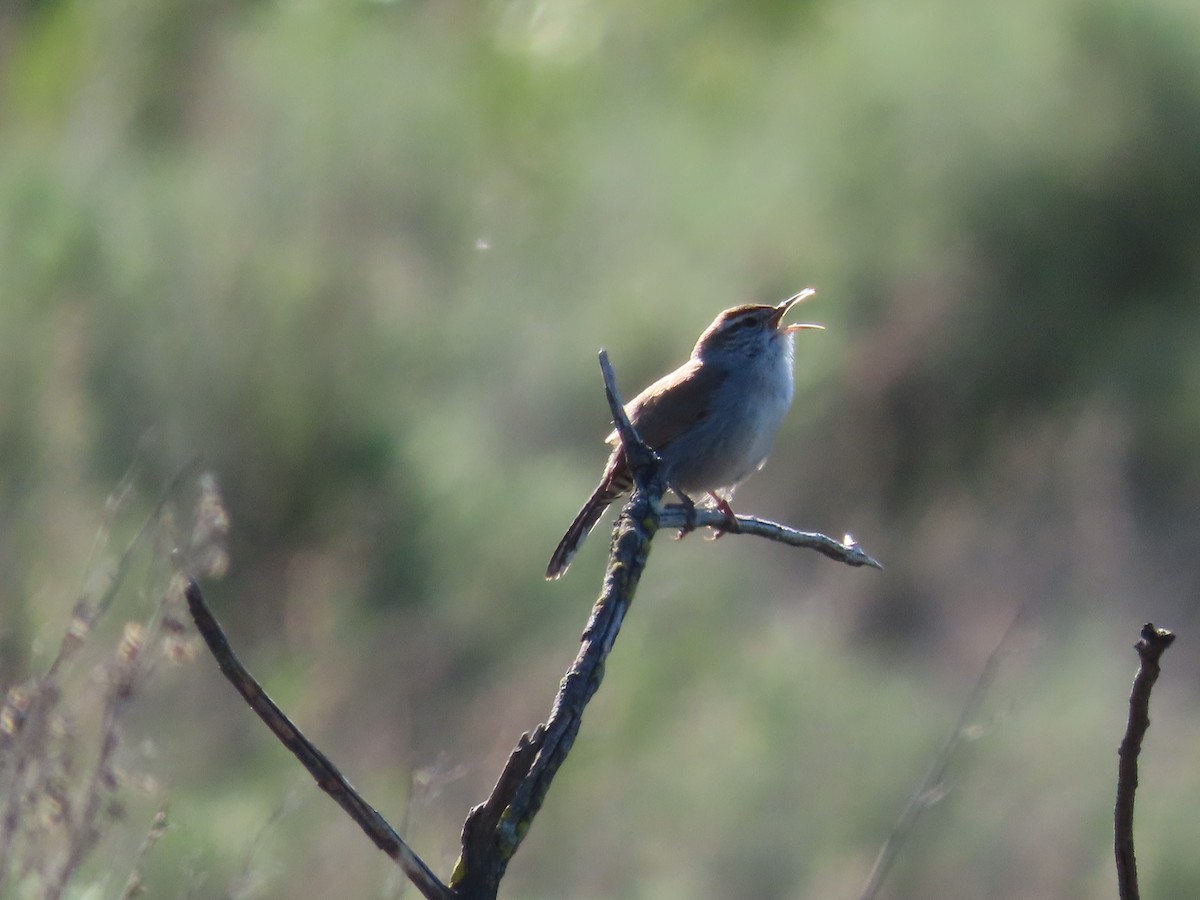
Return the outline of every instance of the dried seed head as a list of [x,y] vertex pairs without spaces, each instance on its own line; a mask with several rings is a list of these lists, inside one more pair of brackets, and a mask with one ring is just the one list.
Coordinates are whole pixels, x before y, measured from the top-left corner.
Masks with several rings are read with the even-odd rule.
[[169,635],[164,638],[163,645],[163,654],[172,664],[181,665],[194,661],[199,653],[199,641],[176,635]]
[[204,473],[199,480],[200,495],[197,503],[190,547],[193,569],[212,578],[222,577],[228,569],[228,557],[223,546],[230,527],[229,517],[218,489],[215,476],[211,473]]
[[3,706],[0,710],[0,733],[7,734],[15,734],[21,729],[34,695],[34,686],[28,682],[23,684],[15,685],[8,690]]
[[130,622],[125,625],[122,637],[117,648],[117,659],[123,666],[130,666],[136,663],[139,654],[145,642],[146,635],[144,626],[137,622]]

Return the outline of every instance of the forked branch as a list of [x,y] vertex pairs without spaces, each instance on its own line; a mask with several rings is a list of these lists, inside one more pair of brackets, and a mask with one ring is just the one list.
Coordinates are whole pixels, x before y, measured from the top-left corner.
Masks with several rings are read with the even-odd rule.
[[[374,808],[365,802],[338,771],[284,715],[237,660],[193,581],[187,588],[188,603],[199,628],[224,673],[260,717],[315,778],[317,782],[402,869],[425,897],[440,900],[494,900],[509,862],[523,840],[581,726],[584,709],[600,685],[605,665],[644,569],[651,541],[661,524],[681,528],[687,521],[684,511],[673,507],[663,510],[662,499],[666,489],[657,456],[639,437],[626,416],[606,354],[601,350],[600,361],[608,403],[635,481],[633,493],[617,521],[603,587],[584,631],[578,655],[561,682],[547,722],[520,737],[488,799],[469,812],[462,831],[462,851],[448,885],[442,884]],[[740,530],[798,546],[810,547],[852,566],[880,566],[848,537],[843,543],[821,535],[804,533],[750,517],[738,517]],[[693,511],[692,526],[729,524],[723,516],[701,509]]]

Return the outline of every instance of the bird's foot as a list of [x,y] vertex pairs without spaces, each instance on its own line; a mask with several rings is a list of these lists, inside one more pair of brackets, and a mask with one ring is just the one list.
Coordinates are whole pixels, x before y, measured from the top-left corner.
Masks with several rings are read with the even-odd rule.
[[696,529],[696,506],[693,500],[685,494],[681,494],[677,489],[675,492],[678,496],[685,513],[685,524],[680,529],[676,537],[677,540],[681,540],[688,534]]
[[710,540],[716,540],[728,533],[740,533],[741,529],[735,514],[727,500],[714,493],[708,492],[718,510],[726,516],[727,522],[721,526],[714,526]]

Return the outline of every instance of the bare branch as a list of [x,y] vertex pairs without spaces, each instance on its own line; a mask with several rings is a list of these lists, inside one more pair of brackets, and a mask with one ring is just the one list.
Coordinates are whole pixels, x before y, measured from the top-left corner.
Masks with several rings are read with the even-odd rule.
[[1146,623],[1135,646],[1140,660],[1139,669],[1135,677],[1130,697],[1127,729],[1119,749],[1118,781],[1114,814],[1114,848],[1120,900],[1137,900],[1140,896],[1134,849],[1133,828],[1134,799],[1138,784],[1138,771],[1137,762],[1144,737],[1150,725],[1149,702],[1152,689],[1160,673],[1159,659],[1175,638],[1175,634],[1165,629],[1158,629],[1151,623]]
[[599,363],[603,377],[606,397],[612,416],[612,420],[618,435],[627,460],[636,477],[639,467],[647,478],[652,474],[658,475],[650,470],[657,467],[658,458],[654,451],[643,441],[627,416],[616,385],[614,372],[606,351],[602,349],[599,353]]
[[[584,709],[600,685],[605,664],[635,592],[648,555],[650,542],[658,527],[662,496],[666,489],[656,455],[640,440],[624,413],[605,351],[600,352],[600,363],[615,424],[634,474],[635,490],[615,524],[613,544],[602,590],[581,639],[581,649],[560,685],[547,722],[518,743],[490,799],[471,811],[463,836],[463,851],[450,884],[460,897],[475,900],[494,898],[508,863],[525,836],[579,730]],[[490,834],[483,826],[495,822]]]
[[455,896],[407,845],[381,815],[363,799],[338,770],[303,734],[267,695],[235,655],[222,629],[206,605],[197,583],[190,579],[185,591],[190,612],[201,634],[225,676],[267,726],[313,776],[319,787],[340,805],[379,848],[392,858],[421,893],[430,900],[452,900]]
[[[539,725],[532,734],[523,733],[510,756],[488,800],[470,810],[462,831],[462,852],[451,877],[451,883],[459,896],[468,897],[471,890],[485,890],[482,885],[491,885],[491,879],[482,873],[496,869],[491,855],[496,852],[495,841],[501,821],[523,779],[527,777],[545,738],[545,725]],[[496,889],[503,874],[502,867],[494,876]]]
[[668,505],[663,510],[659,524],[662,528],[710,527],[723,530],[725,534],[747,534],[765,538],[792,546],[816,550],[824,555],[853,567],[868,566],[883,570],[883,566],[848,535],[841,542],[820,533],[804,532],[770,521],[751,516],[736,515],[737,529],[730,528],[728,517],[715,508],[697,506],[691,515],[684,506]]

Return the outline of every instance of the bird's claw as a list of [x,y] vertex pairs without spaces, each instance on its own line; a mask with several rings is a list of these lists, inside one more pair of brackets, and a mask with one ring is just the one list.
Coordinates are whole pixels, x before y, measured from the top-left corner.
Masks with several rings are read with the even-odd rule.
[[[741,529],[735,514],[727,501],[718,495],[709,493],[717,510],[725,516],[726,520],[724,524],[711,526],[712,534],[707,540],[716,540],[728,533],[740,533]],[[691,498],[676,491],[679,496],[685,515],[685,523],[680,529],[676,537],[677,541],[698,528],[697,522],[696,505]]]
[[681,501],[685,514],[685,524],[680,529],[675,540],[681,540],[688,534],[696,529],[696,506],[689,496],[676,491]]
[[740,533],[741,529],[735,514],[727,500],[714,493],[709,493],[716,507],[726,518],[726,524],[712,527],[713,535],[708,539],[716,541],[727,533]]

